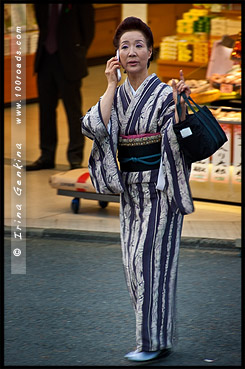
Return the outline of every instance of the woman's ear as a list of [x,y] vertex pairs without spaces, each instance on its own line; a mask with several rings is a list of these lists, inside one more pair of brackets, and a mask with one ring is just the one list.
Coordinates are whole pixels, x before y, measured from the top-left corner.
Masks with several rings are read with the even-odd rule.
[[152,56],[152,47],[151,47],[147,50],[149,50],[149,58],[148,58],[149,60]]

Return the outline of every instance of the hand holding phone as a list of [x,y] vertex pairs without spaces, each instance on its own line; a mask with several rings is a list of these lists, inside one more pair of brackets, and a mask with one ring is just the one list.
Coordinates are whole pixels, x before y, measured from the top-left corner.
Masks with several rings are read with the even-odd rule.
[[[117,68],[117,77],[118,83],[121,79],[121,73],[119,68]],[[117,50],[116,55],[116,56],[119,62],[119,50]]]

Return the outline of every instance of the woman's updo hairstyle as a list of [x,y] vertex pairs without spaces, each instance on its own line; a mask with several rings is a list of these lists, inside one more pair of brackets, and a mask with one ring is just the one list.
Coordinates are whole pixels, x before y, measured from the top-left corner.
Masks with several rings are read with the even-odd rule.
[[122,35],[126,32],[130,31],[134,31],[134,30],[142,32],[145,37],[148,49],[152,46],[152,53],[150,58],[149,58],[147,67],[149,67],[150,61],[153,60],[153,43],[154,45],[153,35],[149,26],[145,23],[139,18],[132,16],[125,18],[118,26],[115,32],[113,40],[113,44],[116,50],[119,48],[120,39]]

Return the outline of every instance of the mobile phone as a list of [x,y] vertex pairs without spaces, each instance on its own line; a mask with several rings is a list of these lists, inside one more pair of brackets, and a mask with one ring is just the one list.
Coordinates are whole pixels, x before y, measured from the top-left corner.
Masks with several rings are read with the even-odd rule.
[[[117,70],[117,77],[118,83],[121,79],[121,73],[119,67]],[[119,51],[117,48],[116,56],[119,62]]]

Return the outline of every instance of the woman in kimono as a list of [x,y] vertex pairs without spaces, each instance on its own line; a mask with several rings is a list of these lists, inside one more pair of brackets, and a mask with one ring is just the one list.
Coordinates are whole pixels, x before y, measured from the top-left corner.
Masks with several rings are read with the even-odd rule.
[[[189,186],[189,170],[180,151],[173,127],[179,120],[177,110],[177,95],[184,91],[188,97],[191,91],[185,83],[182,71],[180,71],[180,80],[177,84],[174,80],[172,87],[160,81],[155,74],[148,75],[148,69],[153,51],[153,37],[150,28],[138,18],[128,16],[118,27],[115,33],[113,42],[115,47],[119,52],[119,60],[113,56],[107,63],[105,73],[108,83],[107,89],[96,105],[91,108],[82,119],[82,133],[93,140],[93,146],[88,165],[92,182],[98,193],[120,193],[120,222],[122,257],[127,285],[132,301],[136,318],[136,350],[124,356],[131,361],[146,361],[155,359],[168,354],[174,343],[175,334],[175,300],[179,249],[183,219],[183,215],[193,212],[193,204]],[[128,75],[124,83],[118,86],[117,70],[121,65]],[[186,107],[182,96],[180,102],[182,110],[181,121],[186,118]]]

